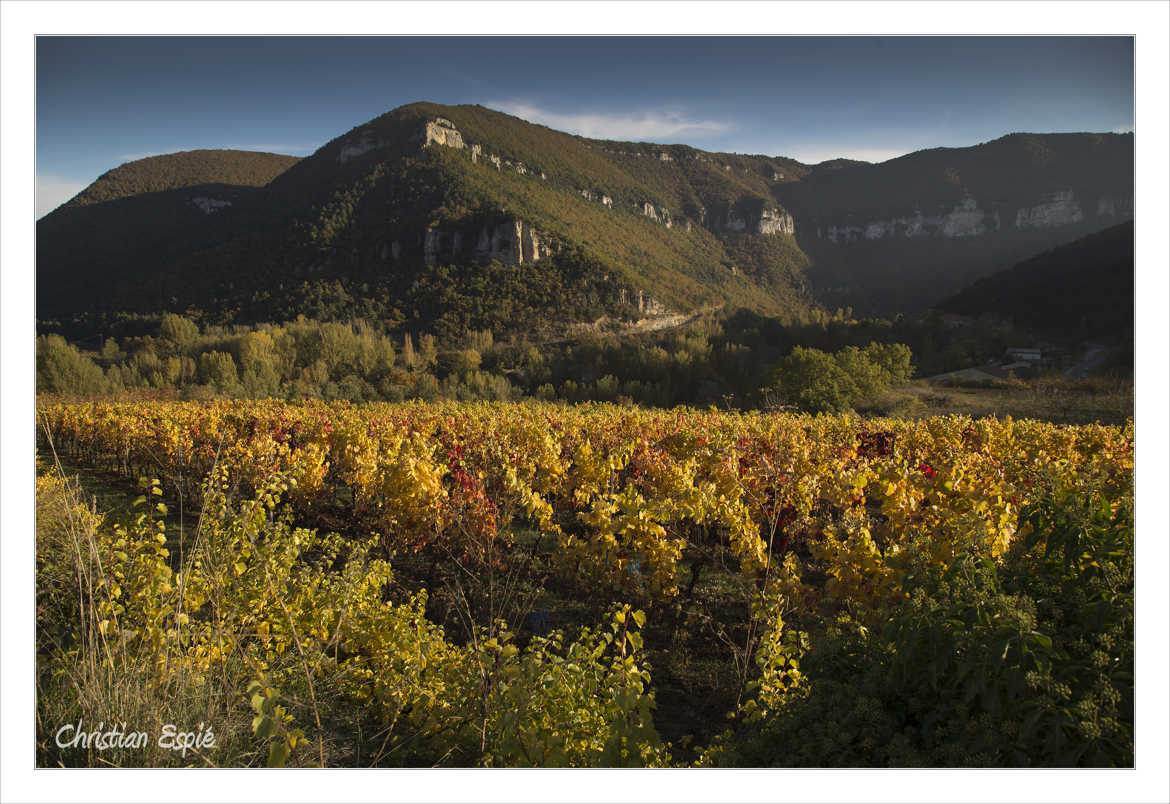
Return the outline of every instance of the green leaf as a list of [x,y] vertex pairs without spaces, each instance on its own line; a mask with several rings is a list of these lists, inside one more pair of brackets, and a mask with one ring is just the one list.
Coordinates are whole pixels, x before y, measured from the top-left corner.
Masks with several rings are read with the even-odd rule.
[[284,767],[287,760],[291,752],[291,747],[284,741],[275,743],[271,746],[267,764],[270,767]]
[[1044,649],[1051,649],[1053,644],[1051,638],[1046,635],[1037,633],[1030,636],[1029,639],[1033,643],[1041,645]]
[[646,616],[643,610],[638,610],[633,612],[633,618],[635,622],[639,628],[643,627],[646,621]]
[[277,732],[277,725],[273,719],[266,715],[258,715],[253,721],[253,731],[256,737],[263,740],[267,739]]

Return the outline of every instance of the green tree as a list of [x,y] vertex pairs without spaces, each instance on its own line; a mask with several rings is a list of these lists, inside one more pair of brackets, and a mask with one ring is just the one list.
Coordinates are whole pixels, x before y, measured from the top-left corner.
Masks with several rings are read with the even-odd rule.
[[184,354],[195,344],[199,336],[198,326],[192,321],[180,315],[169,313],[163,317],[159,330],[159,337],[167,347],[166,351],[175,354]]
[[887,374],[886,383],[896,385],[908,382],[913,373],[912,356],[911,348],[902,343],[881,343],[873,342],[866,347],[864,352],[867,359],[882,369]]
[[851,408],[859,395],[857,387],[849,375],[831,355],[820,350],[797,346],[779,364],[775,386],[786,403],[791,404],[810,412],[835,412]]
[[201,354],[199,358],[199,378],[202,383],[214,385],[220,392],[230,394],[241,391],[236,363],[231,355],[225,352],[213,351]]
[[834,358],[841,370],[847,374],[856,389],[856,397],[853,402],[871,402],[889,387],[888,373],[879,365],[871,361],[861,349],[853,346],[847,346],[834,354]]
[[53,334],[39,337],[36,343],[36,377],[37,391],[42,392],[83,395],[105,393],[109,388],[109,384],[100,367],[88,357],[83,355],[60,335]]

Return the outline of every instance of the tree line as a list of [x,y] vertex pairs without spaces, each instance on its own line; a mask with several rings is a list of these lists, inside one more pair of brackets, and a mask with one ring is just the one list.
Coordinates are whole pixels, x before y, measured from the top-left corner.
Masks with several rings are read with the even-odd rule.
[[812,412],[845,410],[871,403],[888,387],[908,381],[913,373],[911,349],[903,344],[875,341],[827,350],[808,344],[752,341],[753,331],[713,319],[683,331],[632,338],[587,334],[571,342],[540,343],[513,338],[498,342],[490,329],[465,331],[461,336],[441,338],[429,333],[395,333],[371,320],[323,321],[302,317],[283,323],[246,327],[200,326],[182,315],[165,314],[153,334],[107,339],[95,350],[82,350],[56,333],[37,338],[37,392],[82,397],[156,392],[172,398],[306,398],[360,402],[416,399],[505,400],[533,397],[550,400],[622,402],[661,407],[683,404],[752,407],[780,404]]

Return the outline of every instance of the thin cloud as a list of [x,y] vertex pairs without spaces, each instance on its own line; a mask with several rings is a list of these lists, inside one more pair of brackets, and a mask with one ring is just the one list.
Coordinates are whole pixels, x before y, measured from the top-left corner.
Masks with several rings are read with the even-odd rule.
[[1122,134],[1133,133],[1134,129],[1133,125],[1125,125],[1121,126],[1115,127],[1111,130],[1111,133]]
[[720,121],[689,118],[679,113],[656,109],[647,110],[639,115],[590,112],[586,113],[559,113],[520,101],[504,101],[487,104],[503,112],[562,131],[592,138],[637,141],[724,134],[733,128],[730,124]]
[[46,174],[37,174],[36,182],[35,216],[38,220],[75,196],[88,186],[87,182]]

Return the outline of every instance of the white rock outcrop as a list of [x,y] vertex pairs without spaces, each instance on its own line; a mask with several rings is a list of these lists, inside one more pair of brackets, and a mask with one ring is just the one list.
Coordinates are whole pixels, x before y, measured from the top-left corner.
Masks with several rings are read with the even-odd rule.
[[1036,206],[1019,209],[1016,214],[1015,225],[1018,229],[1050,228],[1080,222],[1085,217],[1072,191],[1059,191],[1051,194]]
[[669,309],[659,301],[640,290],[631,292],[624,288],[620,288],[618,295],[618,304],[623,305],[631,305],[636,308],[639,314],[646,316],[660,316],[670,313]]
[[829,225],[817,227],[818,237],[838,244],[869,240],[931,236],[954,238],[975,236],[1000,229],[1000,222],[998,212],[989,215],[979,208],[974,198],[966,197],[950,211],[942,215],[925,216],[919,211],[912,215],[873,221],[860,225]]
[[423,148],[433,143],[440,145],[457,149],[464,149],[464,142],[461,134],[449,120],[439,117],[425,123],[423,135]]
[[942,218],[941,233],[944,237],[966,237],[983,234],[988,230],[985,224],[985,213],[979,209],[974,198],[967,197],[949,213]]
[[1097,217],[1106,217],[1122,219],[1128,219],[1133,217],[1134,209],[1133,198],[1120,198],[1107,196],[1103,196],[1098,199],[1097,210]]
[[641,314],[652,316],[662,315],[667,313],[668,309],[659,301],[643,293],[640,289],[637,293],[636,307]]
[[[651,202],[644,202],[640,207],[641,213],[646,217],[663,224],[669,229],[673,226],[673,220],[668,210],[664,208],[656,208]],[[635,209],[639,208],[636,204]]]
[[191,203],[206,214],[212,214],[226,207],[233,206],[231,201],[210,198],[201,196],[191,198]]
[[[1018,230],[1043,229],[1082,223],[1087,214],[1072,190],[1061,190],[1044,195],[1037,204],[1016,209],[1013,216],[1008,211],[1010,223],[1001,222],[1000,211],[987,212],[981,209],[973,198],[967,197],[949,212],[939,215],[925,216],[920,212],[907,216],[872,221],[860,224],[821,224],[816,226],[817,237],[839,244],[891,238],[937,237],[956,238],[977,236],[1001,230],[1005,225]],[[1096,200],[1095,213],[1097,218],[1130,219],[1133,215],[1133,198],[1102,196]]]
[[754,229],[755,233],[768,235],[779,234],[795,234],[794,221],[791,215],[776,208],[763,209],[759,219],[755,224]]
[[[483,226],[473,234],[474,244],[472,252],[476,258],[495,259],[508,265],[519,265],[535,262],[551,255],[554,250],[546,238],[525,221],[518,219],[513,219],[499,224]],[[431,229],[424,232],[422,244],[424,260],[429,264],[434,264],[444,257],[456,257],[464,252],[466,232]],[[395,240],[394,259],[401,255]]]

